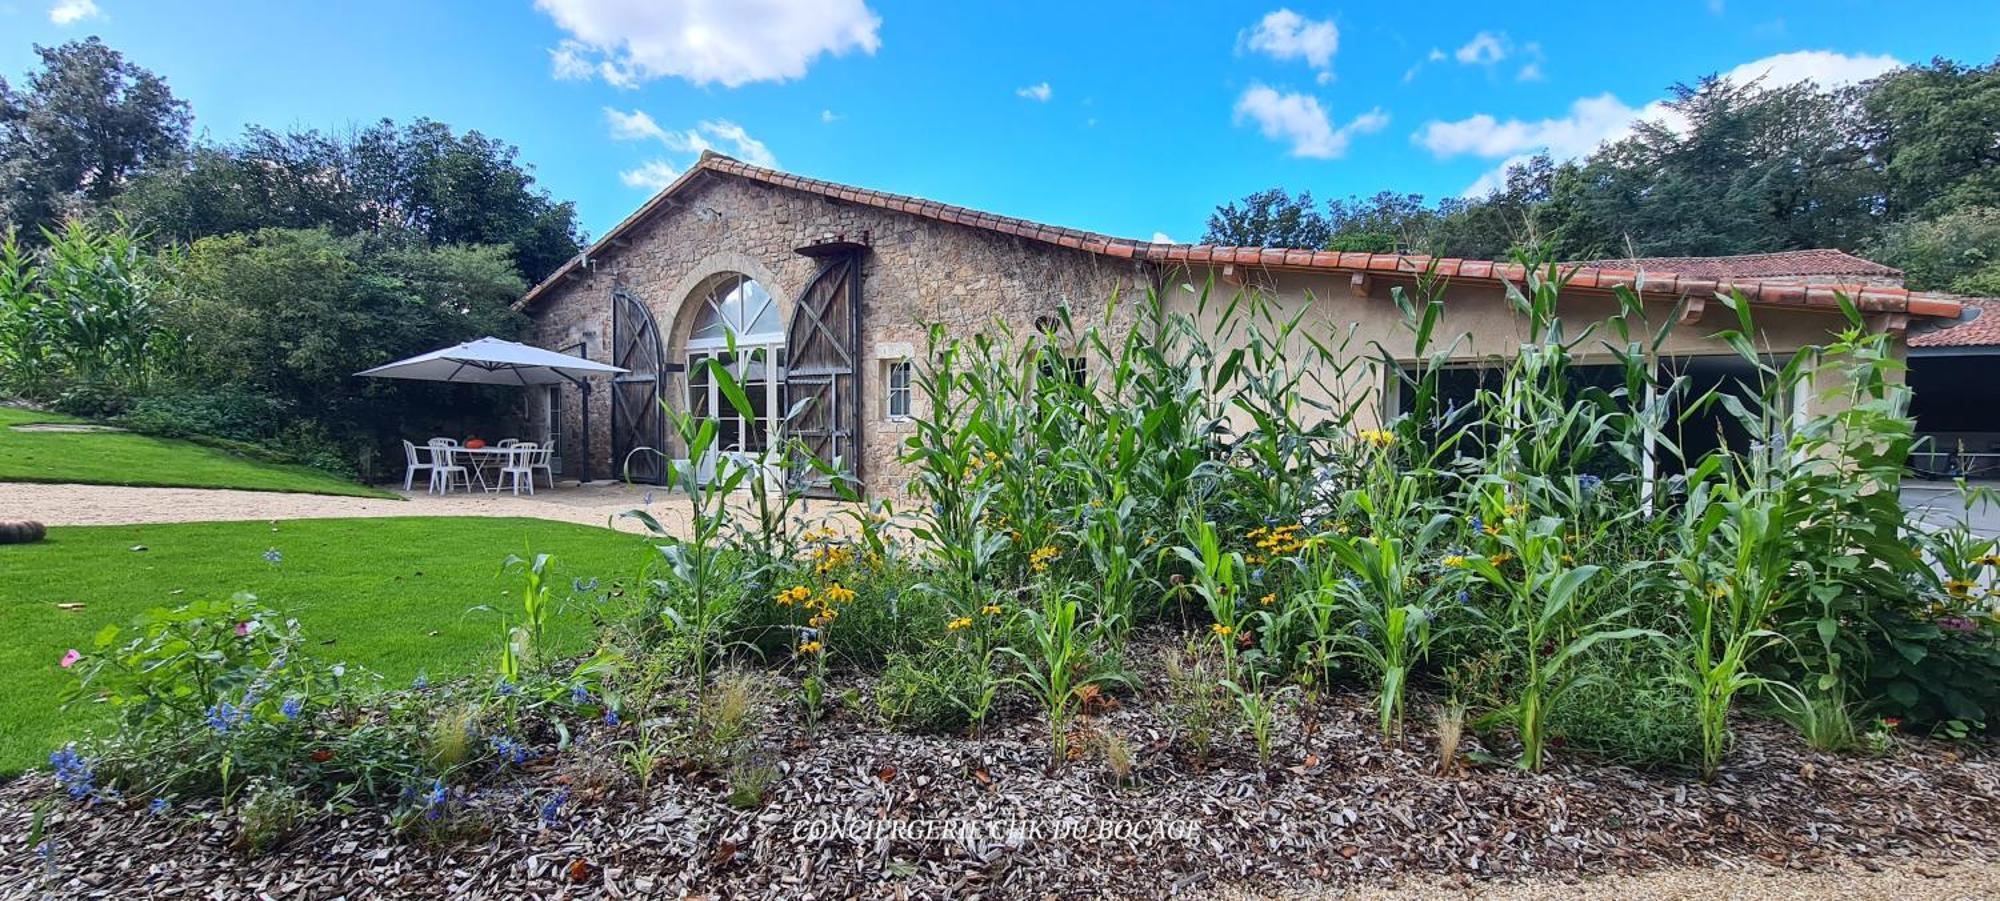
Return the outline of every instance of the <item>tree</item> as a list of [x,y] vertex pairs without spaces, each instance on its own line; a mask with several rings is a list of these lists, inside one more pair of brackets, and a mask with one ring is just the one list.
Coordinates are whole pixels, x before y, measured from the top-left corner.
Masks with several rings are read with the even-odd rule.
[[1325,215],[1318,211],[1309,191],[1293,197],[1278,187],[1249,195],[1238,203],[1229,203],[1219,207],[1210,217],[1203,241],[1210,244],[1249,247],[1270,247],[1324,249],[1332,236],[1332,227]]
[[192,116],[186,103],[176,98],[162,78],[132,63],[94,37],[53,48],[36,46],[43,68],[29,76],[25,89],[17,93],[0,80],[0,212],[24,237],[35,238],[40,228],[83,206],[100,205],[117,195],[136,171],[184,152]]
[[1887,218],[1898,221],[1911,214],[1933,216],[1966,206],[2000,207],[2000,60],[1981,67],[1964,66],[1939,58],[1924,66],[1913,66],[1884,75],[1861,95],[1870,145],[1882,162],[1886,186],[1883,209]]
[[1945,291],[1982,296],[2000,296],[2000,208],[1965,207],[1931,219],[1913,217],[1890,227],[1871,251],[1877,260],[1904,270],[1906,285],[1912,289]]
[[1327,217],[1331,234],[1327,247],[1334,250],[1360,252],[1432,252],[1438,212],[1426,205],[1423,195],[1382,191],[1368,198],[1353,197],[1329,202]]
[[517,149],[474,131],[459,135],[442,123],[424,118],[401,127],[387,120],[341,138],[310,130],[280,133],[252,126],[236,144],[198,146],[182,165],[156,171],[135,185],[121,203],[133,219],[182,242],[264,228],[324,228],[337,235],[371,234],[398,246],[506,245],[518,274],[531,282],[545,276],[579,251],[581,238],[572,203],[554,201],[517,159]]
[[187,330],[199,339],[188,349],[189,391],[225,385],[269,398],[292,416],[280,443],[338,449],[338,458],[350,465],[360,458],[385,459],[399,436],[462,422],[488,424],[507,415],[520,398],[517,390],[353,378],[357,369],[488,335],[514,337],[524,322],[509,306],[526,288],[502,246],[386,247],[362,235],[337,236],[326,230],[269,230],[200,239],[189,248],[180,276]]

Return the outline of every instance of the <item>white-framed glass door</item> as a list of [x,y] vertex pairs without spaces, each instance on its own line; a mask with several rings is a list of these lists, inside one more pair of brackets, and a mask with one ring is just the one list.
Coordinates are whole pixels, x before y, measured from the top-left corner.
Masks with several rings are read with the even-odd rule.
[[[717,424],[716,439],[701,459],[690,461],[698,480],[705,483],[714,477],[720,454],[763,455],[771,450],[781,434],[785,396],[784,373],[785,352],[780,343],[755,346],[738,346],[733,354],[725,349],[695,349],[688,352],[685,407],[693,416],[714,419]],[[743,412],[726,398],[711,372],[711,361],[719,361],[743,390],[751,409]]]

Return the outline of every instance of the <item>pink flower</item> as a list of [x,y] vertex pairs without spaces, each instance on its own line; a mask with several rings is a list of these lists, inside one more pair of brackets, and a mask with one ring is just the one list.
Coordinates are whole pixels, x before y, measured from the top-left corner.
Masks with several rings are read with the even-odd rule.
[[239,622],[236,628],[236,634],[241,637],[247,637],[251,634],[252,625],[250,621]]
[[65,669],[69,668],[83,658],[78,650],[71,648],[66,653],[60,660],[60,666]]

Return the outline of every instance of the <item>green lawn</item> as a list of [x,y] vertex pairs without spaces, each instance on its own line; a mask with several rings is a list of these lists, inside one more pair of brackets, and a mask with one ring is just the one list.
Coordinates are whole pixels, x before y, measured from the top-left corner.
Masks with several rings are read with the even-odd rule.
[[[500,566],[508,554],[551,553],[558,558],[558,596],[567,595],[571,576],[629,583],[653,554],[639,537],[592,527],[530,519],[415,518],[345,519],[52,528],[45,543],[0,546],[0,671],[10,675],[0,693],[0,774],[45,763],[47,752],[88,724],[60,711],[55,698],[72,676],[57,665],[68,647],[89,651],[92,635],[106,623],[124,624],[148,609],[250,591],[266,605],[300,620],[311,653],[329,662],[359,664],[401,685],[422,671],[436,676],[496,665],[499,628],[493,613],[466,613],[474,605],[491,604],[511,612],[518,609],[518,582]],[[566,649],[582,651],[589,639],[588,619],[579,611],[564,611],[555,634]],[[282,562],[273,566],[263,556],[272,547],[282,552]],[[75,612],[57,607],[70,602],[86,605]]]
[[216,488],[384,497],[395,495],[306,467],[263,463],[191,442],[120,432],[23,432],[13,426],[28,423],[80,423],[72,417],[0,406],[0,482],[37,482]]

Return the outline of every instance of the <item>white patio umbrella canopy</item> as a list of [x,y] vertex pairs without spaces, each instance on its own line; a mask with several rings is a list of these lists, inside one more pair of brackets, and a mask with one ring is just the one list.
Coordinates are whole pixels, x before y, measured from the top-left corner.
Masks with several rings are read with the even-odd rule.
[[523,386],[575,381],[589,376],[625,373],[626,369],[528,345],[486,337],[358,372],[357,376],[484,384],[518,385]]
[[528,386],[568,382],[576,384],[583,393],[584,453],[580,482],[589,483],[591,376],[625,373],[627,369],[536,347],[487,337],[358,372],[356,376],[465,383]]

